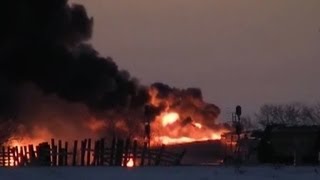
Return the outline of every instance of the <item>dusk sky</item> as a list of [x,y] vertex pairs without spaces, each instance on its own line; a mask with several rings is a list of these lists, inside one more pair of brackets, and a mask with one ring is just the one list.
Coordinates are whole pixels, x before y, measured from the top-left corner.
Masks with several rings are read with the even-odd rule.
[[85,5],[90,15],[94,17],[95,22],[92,44],[103,56],[111,56],[121,69],[125,69],[140,80],[142,84],[148,84],[158,81],[180,88],[189,87],[198,87],[202,89],[204,98],[222,108],[222,117],[226,120],[236,104],[241,104],[245,112],[252,113],[262,104],[267,103],[300,102],[316,102],[320,100],[320,0],[173,0],[72,0]]

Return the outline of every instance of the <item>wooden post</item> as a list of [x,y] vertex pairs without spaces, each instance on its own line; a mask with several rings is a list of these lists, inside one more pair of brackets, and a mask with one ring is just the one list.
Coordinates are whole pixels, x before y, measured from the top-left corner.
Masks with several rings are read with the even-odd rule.
[[110,166],[116,165],[115,164],[115,151],[116,143],[116,139],[114,136],[112,142],[111,146],[110,159],[110,164],[109,162]]
[[73,154],[72,161],[72,166],[76,166],[77,152],[77,148],[78,142],[76,139],[74,142]]
[[135,167],[136,166],[136,162],[137,150],[137,140],[134,140],[133,145],[133,166]]
[[57,160],[58,154],[58,146],[57,145],[53,145],[52,148],[52,166],[56,166],[58,165],[57,161],[58,162]]
[[23,152],[23,165],[27,166],[29,164],[29,160],[28,155],[27,148],[25,145],[23,148],[22,146]]
[[99,155],[100,146],[99,148],[100,144],[100,141],[98,140],[96,141],[95,141],[94,145],[94,149],[93,160],[92,165],[98,166],[97,165],[99,164],[99,160],[100,154]]
[[33,145],[29,145],[28,147],[29,149],[30,163],[31,165],[35,165],[36,163],[36,158],[34,149]]
[[101,166],[103,166],[104,162],[105,149],[104,144],[105,144],[105,140],[103,137],[100,141],[100,145],[99,149],[100,147],[99,154],[100,152],[99,157],[100,155],[99,160],[101,160],[97,163]]
[[10,150],[12,154],[12,159],[13,161],[12,166],[17,166],[16,163],[16,155],[15,148],[13,147],[11,148],[10,149]]
[[58,166],[62,166],[63,164],[63,157],[62,146],[62,142],[60,139],[58,142]]
[[143,151],[142,149],[141,159],[140,166],[144,166],[145,155],[146,155],[148,144],[147,142],[144,142]]
[[116,149],[116,153],[115,162],[116,160],[115,165],[118,166],[122,166],[123,156],[123,149],[124,141],[120,139],[120,140],[117,141]]
[[40,162],[39,159],[39,146],[35,146],[35,150],[36,160],[35,162],[37,166],[41,164],[38,163]]
[[21,158],[19,158],[19,149],[17,146],[14,148],[15,154],[15,166],[20,166],[18,165],[22,162],[20,162]]
[[126,168],[127,164],[127,163],[130,157],[128,156],[130,156],[128,152],[129,152],[130,144],[130,140],[128,137],[126,140],[124,152],[123,164]]
[[50,166],[51,164],[51,160],[50,147],[49,143],[42,143],[37,146],[37,155],[38,165],[45,166]]
[[81,166],[84,166],[86,164],[84,162],[86,149],[87,143],[87,139],[86,139],[82,141],[81,144],[81,158],[80,156],[81,160]]
[[67,166],[68,166],[68,143],[66,140],[65,145],[64,154],[65,152],[64,157],[64,165]]
[[2,146],[2,166],[5,167],[6,165],[6,157],[5,148],[6,147]]
[[155,161],[155,165],[158,166],[160,165],[162,155],[165,149],[165,145],[162,145],[156,157]]
[[8,163],[7,164],[10,168],[11,164],[11,152],[10,147],[7,147],[7,157]]
[[88,142],[87,156],[87,166],[90,166],[90,164],[91,158],[90,160],[91,156],[91,140],[89,137]]
[[30,154],[27,149],[27,146],[22,147],[24,148],[24,151],[26,159],[27,162],[25,163],[30,163]]
[[56,166],[57,164],[57,147],[56,147],[54,139],[52,137],[51,142],[51,158],[52,166]]
[[23,149],[23,148],[24,147],[20,146],[20,151],[19,155],[20,161],[19,166],[24,166],[25,164],[25,155]]

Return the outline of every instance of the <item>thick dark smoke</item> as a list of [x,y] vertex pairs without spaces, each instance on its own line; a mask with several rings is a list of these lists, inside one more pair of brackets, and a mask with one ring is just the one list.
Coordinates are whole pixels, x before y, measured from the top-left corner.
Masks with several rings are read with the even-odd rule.
[[[139,107],[144,105],[148,99],[146,88],[139,86],[138,82],[125,71],[120,71],[111,58],[105,58],[100,56],[86,41],[90,39],[92,33],[93,19],[88,17],[85,8],[81,5],[69,5],[67,0],[2,0],[0,3],[0,21],[1,25],[0,32],[0,83],[1,87],[0,92],[0,115],[2,119],[9,119],[25,121],[26,117],[26,106],[24,106],[25,96],[30,96],[30,91],[41,92],[43,95],[36,97],[55,96],[66,102],[75,103],[81,103],[86,105],[91,113],[97,113],[111,109],[121,109],[129,107]],[[37,109],[44,105],[36,98],[29,98],[27,104],[32,106],[27,109]]]
[[[34,125],[44,126],[48,129],[64,129],[83,126],[82,122],[92,118],[113,120],[122,119],[118,122],[113,122],[113,127],[138,131],[142,116],[144,107],[149,101],[148,88],[141,86],[135,78],[131,77],[127,71],[120,70],[114,61],[110,58],[101,57],[87,42],[91,37],[93,26],[93,18],[89,17],[84,7],[76,4],[70,5],[67,0],[0,0],[0,86],[0,131],[4,129],[17,131],[17,123],[23,124],[23,132],[31,132]],[[184,91],[175,91],[162,84],[156,84],[152,86],[159,88],[161,98],[176,92],[181,99],[191,97],[190,101],[197,100],[202,103],[201,91],[197,89],[188,89]],[[220,111],[215,105],[207,105],[207,112],[211,112],[212,118],[216,118]],[[176,105],[177,109],[191,104],[186,104]],[[0,142],[8,137],[0,135]]]
[[[83,43],[91,37],[93,23],[93,19],[89,18],[83,6],[79,5],[68,5],[66,0],[6,0],[1,2],[1,22],[4,22],[1,29],[1,78],[7,83],[5,88],[10,88],[11,91],[25,82],[30,82],[35,84],[48,94],[55,94],[64,99],[75,102],[82,102],[94,109],[102,109],[120,107],[127,105],[130,98],[135,99],[141,94],[139,87],[136,81],[130,77],[129,73],[119,70],[116,64],[109,58],[100,57],[98,53],[88,45]],[[143,99],[137,105],[143,104],[147,99]]]

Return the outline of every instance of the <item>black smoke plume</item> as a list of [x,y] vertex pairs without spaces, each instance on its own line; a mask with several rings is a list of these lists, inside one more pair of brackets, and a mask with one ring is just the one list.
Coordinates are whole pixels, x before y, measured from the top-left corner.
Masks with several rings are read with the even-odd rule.
[[[39,107],[52,102],[38,100],[50,96],[65,102],[85,104],[89,112],[94,114],[111,109],[121,109],[129,107],[139,107],[144,105],[148,100],[147,89],[139,85],[136,79],[132,78],[128,72],[120,70],[111,58],[105,58],[100,56],[86,41],[90,39],[92,33],[93,19],[88,16],[84,6],[75,4],[73,5],[68,4],[67,0],[4,0],[0,2],[0,21],[1,25],[0,32],[0,83],[1,87],[0,92],[0,114],[2,121],[9,119],[15,121],[26,121],[26,109],[42,109]],[[26,100],[25,96],[29,96],[33,97]],[[26,104],[33,107],[26,107]],[[41,121],[50,121],[44,119]]]
[[[42,89],[46,93],[51,94],[55,94],[64,99],[71,101],[84,103],[94,109],[102,109],[120,107],[127,105],[129,98],[135,99],[139,93],[140,88],[136,81],[130,77],[129,73],[124,71],[120,71],[111,58],[101,58],[97,52],[85,43],[91,36],[93,23],[93,19],[88,17],[84,7],[80,5],[68,5],[66,0],[6,0],[1,2],[1,22],[3,22],[1,30],[1,79],[7,83],[4,89],[9,88],[11,91],[22,84],[28,82],[33,83]],[[144,99],[139,102],[143,103],[147,100]]]
[[[53,137],[58,134],[66,138],[69,133],[84,132],[85,126],[82,122],[100,119],[108,119],[112,125],[108,122],[108,133],[116,134],[115,128],[129,130],[131,134],[142,131],[140,126],[144,107],[149,101],[148,88],[140,85],[127,71],[120,70],[114,61],[109,57],[102,57],[86,42],[91,38],[93,26],[93,18],[89,17],[84,7],[77,4],[69,4],[67,0],[1,0],[0,5],[0,115],[0,131],[7,130],[6,134],[0,137],[0,143],[9,137],[11,132],[21,132],[26,133],[35,132],[34,127],[45,127]],[[191,95],[195,99],[202,99],[200,90],[194,89],[189,89],[182,92],[181,98]],[[161,92],[158,96],[164,97],[168,94],[166,85],[154,84]],[[216,106],[211,108],[214,118],[220,113]]]

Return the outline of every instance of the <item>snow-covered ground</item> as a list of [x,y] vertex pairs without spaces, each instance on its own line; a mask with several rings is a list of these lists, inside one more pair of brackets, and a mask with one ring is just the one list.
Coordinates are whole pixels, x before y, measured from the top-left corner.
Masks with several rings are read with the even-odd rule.
[[150,167],[126,169],[124,168],[96,167],[92,168],[88,167],[76,167],[54,168],[0,168],[0,179],[9,180],[30,180],[44,179],[47,180],[63,180],[67,179],[86,180],[104,179],[121,180],[172,180],[176,179],[187,180],[259,180],[269,179],[284,180],[320,180],[320,166],[316,167],[283,167],[279,168],[271,167],[243,167],[239,169],[232,167]]

